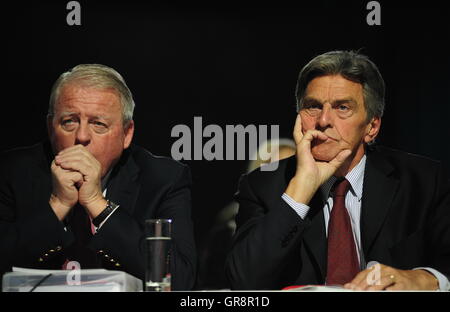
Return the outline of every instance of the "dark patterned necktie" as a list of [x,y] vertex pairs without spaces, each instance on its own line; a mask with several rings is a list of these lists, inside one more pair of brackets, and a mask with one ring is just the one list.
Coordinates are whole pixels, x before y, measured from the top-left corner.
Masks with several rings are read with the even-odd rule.
[[75,237],[75,242],[68,249],[67,254],[68,260],[73,261],[77,261],[80,263],[81,269],[94,268],[98,267],[97,258],[95,252],[87,247],[89,242],[92,237],[91,224],[89,217],[84,208],[78,204],[72,208],[72,211],[69,217],[69,226]]
[[347,210],[345,206],[345,196],[350,187],[348,180],[344,179],[336,181],[334,186],[333,205],[328,226],[328,252],[327,275],[326,283],[329,285],[342,285],[352,280],[359,271],[359,264],[352,229],[350,218]]

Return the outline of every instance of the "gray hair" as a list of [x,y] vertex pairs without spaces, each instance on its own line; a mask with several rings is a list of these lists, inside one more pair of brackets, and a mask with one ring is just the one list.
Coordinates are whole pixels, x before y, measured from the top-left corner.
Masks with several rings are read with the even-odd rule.
[[60,92],[64,85],[71,83],[83,84],[83,86],[92,87],[103,89],[111,88],[115,90],[119,93],[122,107],[122,121],[125,128],[133,118],[133,113],[135,105],[132,95],[123,78],[116,70],[107,66],[99,64],[81,64],[74,67],[70,70],[61,74],[52,87],[49,104],[48,113],[49,116],[53,116],[56,102],[58,99]]
[[363,95],[365,108],[367,112],[367,123],[374,117],[382,117],[385,104],[384,98],[385,94],[385,86],[384,81],[376,65],[366,56],[353,51],[331,51],[317,56],[310,61],[300,72],[296,88],[295,94],[297,102],[297,111],[300,111],[307,86],[310,81],[317,77],[331,75],[340,75],[347,79],[361,84],[363,88]]

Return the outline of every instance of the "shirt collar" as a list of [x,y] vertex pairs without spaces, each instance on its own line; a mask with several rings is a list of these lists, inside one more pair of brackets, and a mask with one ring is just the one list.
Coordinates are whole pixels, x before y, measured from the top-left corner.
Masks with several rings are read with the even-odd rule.
[[[345,177],[350,183],[351,187],[350,189],[353,195],[357,197],[360,202],[362,198],[362,194],[364,175],[366,160],[366,154],[361,159],[359,163],[349,172],[347,174]],[[320,187],[322,195],[326,201],[329,197],[330,191],[333,185],[338,178],[334,176],[332,176]]]

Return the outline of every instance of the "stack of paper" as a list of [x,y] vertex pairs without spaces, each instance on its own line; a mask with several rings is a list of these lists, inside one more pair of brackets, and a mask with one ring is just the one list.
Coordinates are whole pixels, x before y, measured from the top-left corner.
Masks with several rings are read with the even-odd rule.
[[314,285],[305,285],[303,286],[290,286],[283,289],[285,291],[301,291],[322,292],[352,292],[353,290],[348,289],[344,288],[341,286],[334,286]]
[[7,273],[3,275],[2,292],[101,292],[113,292],[142,291],[143,285],[141,280],[122,271],[110,271],[102,269],[74,270],[40,270],[14,267],[12,272]]

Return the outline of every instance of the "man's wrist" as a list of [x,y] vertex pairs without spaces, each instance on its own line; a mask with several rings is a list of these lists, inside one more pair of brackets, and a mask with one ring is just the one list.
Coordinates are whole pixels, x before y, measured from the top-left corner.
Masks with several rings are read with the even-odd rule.
[[59,199],[59,198],[52,194],[51,195],[49,200],[49,204],[53,211],[57,217],[59,221],[62,221],[66,216],[71,207],[67,205],[64,205]]
[[288,196],[298,203],[302,203],[303,204],[308,205],[313,196],[316,191],[317,190],[309,189],[311,188],[309,184],[307,183],[303,183],[298,179],[295,177],[291,179],[285,192]]
[[417,272],[419,272],[421,273],[423,277],[423,281],[425,286],[424,289],[433,290],[439,290],[440,288],[439,281],[438,279],[433,273],[426,269],[422,268],[414,270]]
[[100,198],[88,204],[86,204],[85,208],[86,208],[88,212],[91,219],[95,219],[107,206],[107,200],[103,197]]

